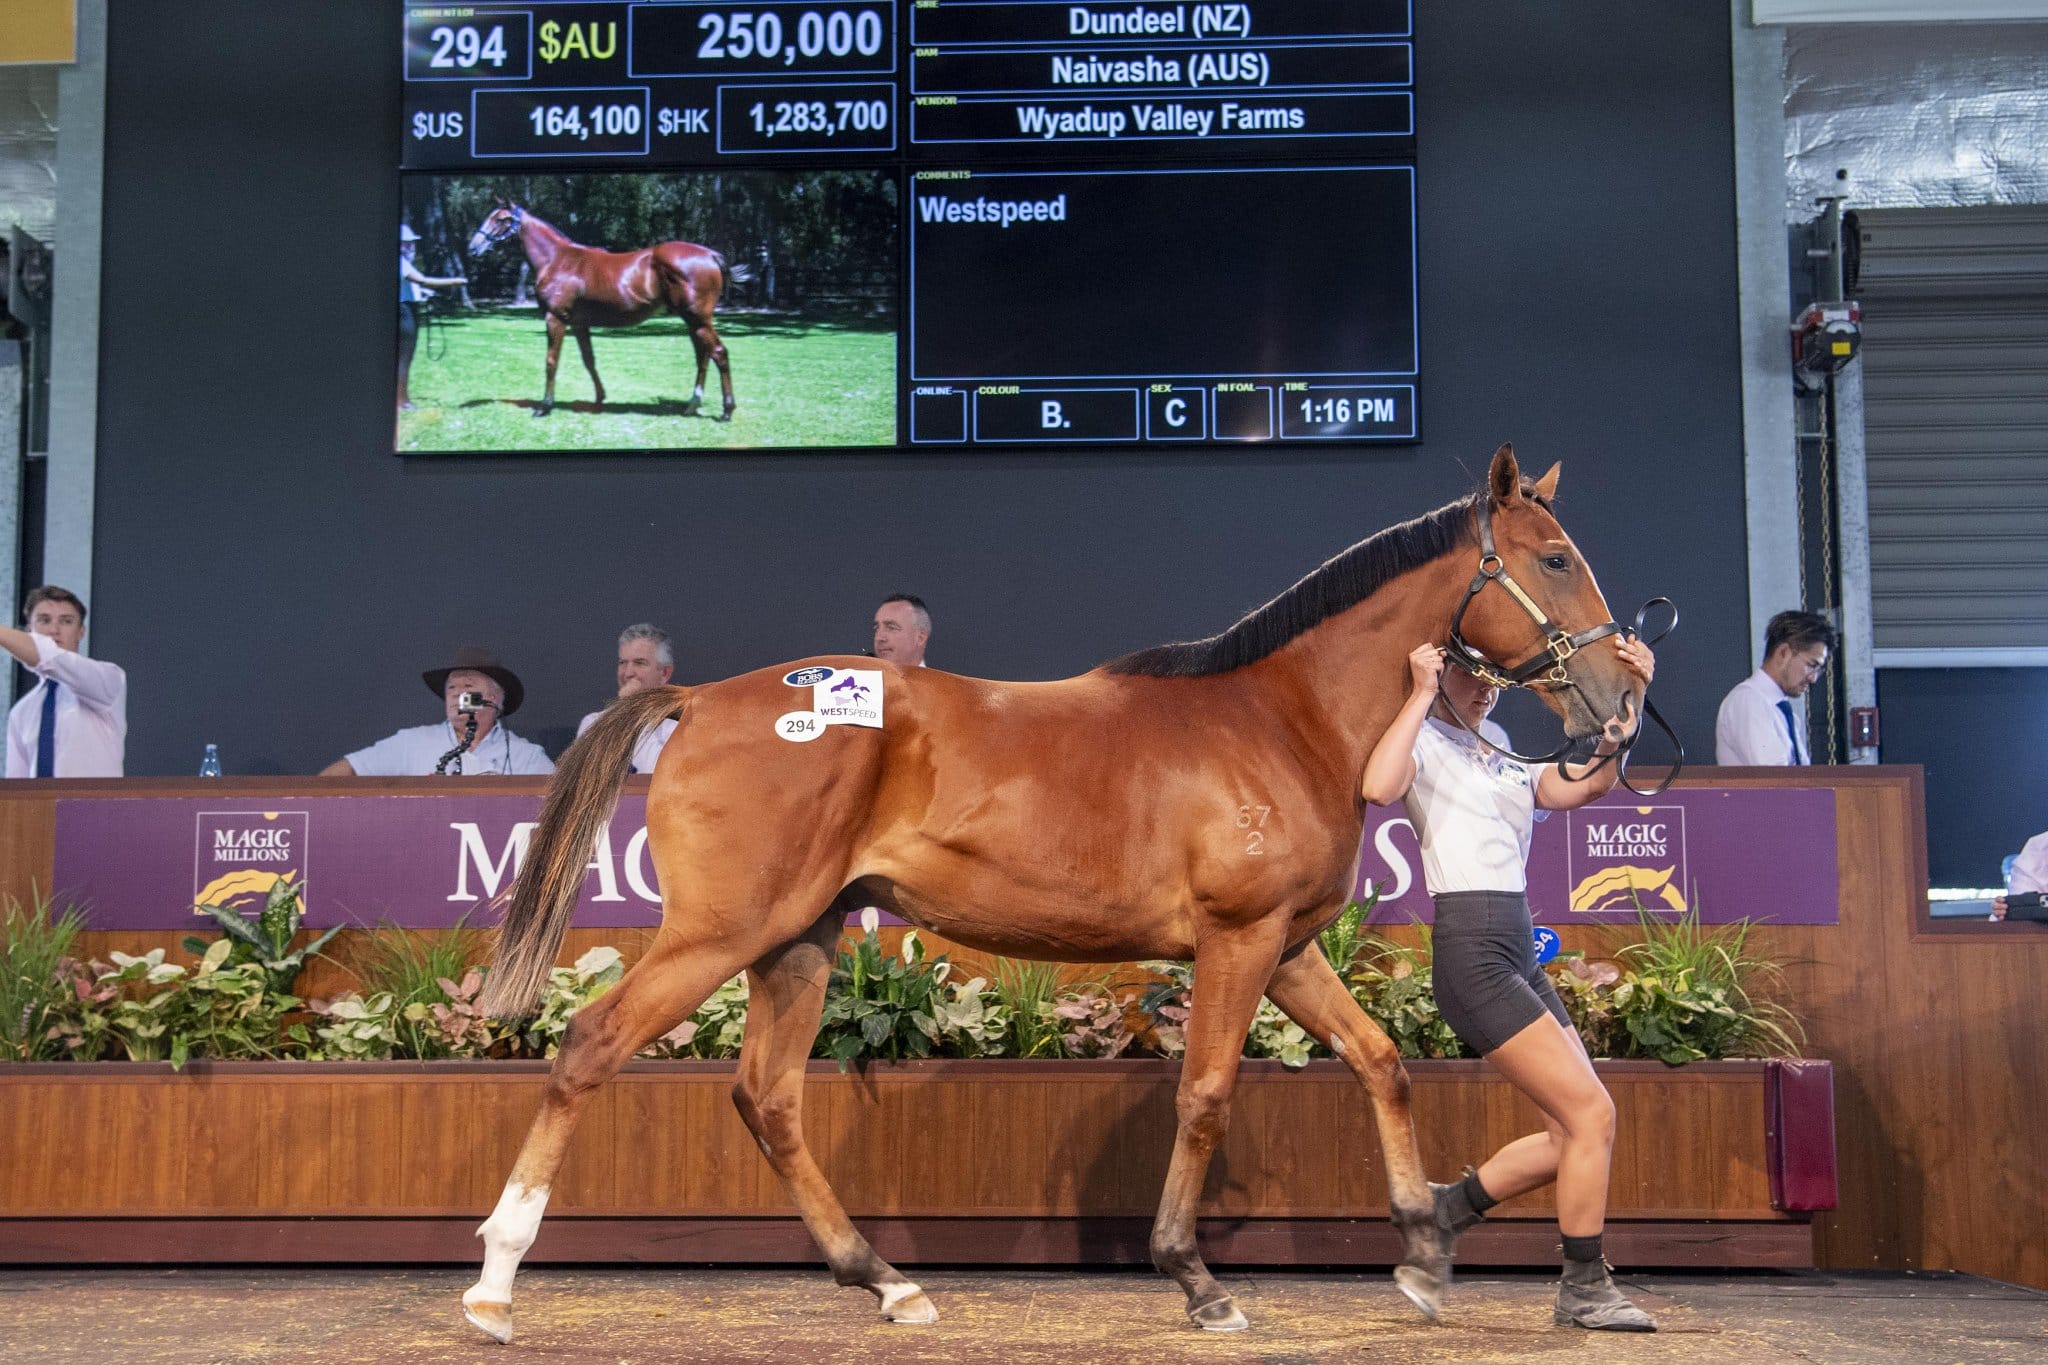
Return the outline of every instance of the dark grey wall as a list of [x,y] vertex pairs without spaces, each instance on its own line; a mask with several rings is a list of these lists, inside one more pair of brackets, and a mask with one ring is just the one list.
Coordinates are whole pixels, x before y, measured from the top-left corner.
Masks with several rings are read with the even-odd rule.
[[2002,859],[2048,828],[2048,783],[2042,782],[2044,756],[2048,756],[2048,669],[1884,669],[1878,673],[1884,762],[1924,765],[1930,884],[1937,886],[1989,887],[1999,884]]
[[1709,756],[1717,697],[1748,670],[1726,7],[1625,4],[1437,3],[1418,7],[1424,445],[1398,450],[397,460],[390,451],[399,30],[393,5],[114,0],[110,23],[103,351],[93,649],[131,671],[131,773],[184,773],[217,740],[230,772],[306,771],[393,728],[437,715],[416,674],[466,639],[494,644],[524,676],[530,700],[513,727],[558,749],[578,715],[608,697],[615,631],[649,617],[677,633],[683,681],[865,644],[872,605],[890,589],[922,592],[937,614],[934,663],[960,671],[1017,678],[1058,677],[1139,645],[1214,631],[1346,543],[1465,491],[1503,438],[1536,466],[1565,461],[1563,515],[1618,609],[1659,591],[1681,599],[1686,626],[1663,651],[1659,691],[1698,755]]

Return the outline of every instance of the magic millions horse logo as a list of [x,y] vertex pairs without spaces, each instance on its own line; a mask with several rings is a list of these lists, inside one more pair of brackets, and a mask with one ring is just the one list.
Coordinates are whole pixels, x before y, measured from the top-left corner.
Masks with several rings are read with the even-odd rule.
[[1624,808],[1590,807],[1572,811],[1568,834],[1569,909],[1576,911],[1686,909],[1685,888],[1689,885],[1686,862],[1685,809],[1677,805]]
[[198,812],[196,819],[193,901],[195,905],[210,904],[234,908],[248,915],[262,911],[271,888],[281,879],[305,880],[309,839],[309,814],[301,812]]

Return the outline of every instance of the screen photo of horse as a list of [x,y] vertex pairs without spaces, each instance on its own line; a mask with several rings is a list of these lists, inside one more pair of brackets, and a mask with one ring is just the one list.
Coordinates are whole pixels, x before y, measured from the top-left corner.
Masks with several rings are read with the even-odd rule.
[[396,450],[402,454],[853,447],[895,444],[900,191],[891,175],[855,171],[410,175],[403,180],[399,279]]

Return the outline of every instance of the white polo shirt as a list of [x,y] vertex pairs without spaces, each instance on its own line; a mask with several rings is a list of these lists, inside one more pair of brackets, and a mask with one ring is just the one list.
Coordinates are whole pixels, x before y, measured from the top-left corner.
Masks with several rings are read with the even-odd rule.
[[1413,755],[1417,774],[1403,802],[1420,841],[1425,885],[1432,895],[1468,891],[1525,891],[1527,861],[1534,818],[1534,774],[1525,765],[1490,752],[1456,728],[1430,716],[1419,732]]
[[122,667],[61,648],[50,637],[30,632],[40,659],[31,669],[41,680],[12,707],[8,717],[5,774],[9,779],[35,776],[35,763],[41,732],[44,697],[52,679],[59,685],[55,712],[56,738],[53,776],[71,778],[121,777],[125,774],[126,680]]
[[[454,726],[445,720],[439,724],[405,729],[344,757],[358,776],[432,776],[440,757],[460,742]],[[497,724],[479,741],[475,749],[460,754],[463,776],[499,774],[552,774],[554,765],[540,746],[513,735],[503,724]]]
[[1801,754],[1809,764],[1812,758],[1804,698],[1789,698],[1775,680],[1759,669],[1730,691],[1719,706],[1716,729],[1716,762],[1728,766],[1793,766],[1792,736],[1778,702],[1790,701]]
[[[662,749],[678,727],[678,720],[672,718],[661,721],[643,732],[633,752],[631,770],[639,774],[651,774]],[[579,723],[577,734],[580,738],[603,712],[588,713]]]

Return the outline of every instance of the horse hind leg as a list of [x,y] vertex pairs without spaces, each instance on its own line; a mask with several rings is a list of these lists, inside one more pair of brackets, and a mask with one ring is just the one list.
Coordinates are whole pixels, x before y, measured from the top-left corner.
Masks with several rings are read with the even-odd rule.
[[1237,1331],[1248,1327],[1244,1315],[1205,1267],[1196,1243],[1196,1218],[1203,1186],[1214,1151],[1228,1127],[1230,1104],[1244,1043],[1264,985],[1271,975],[1283,944],[1287,920],[1275,914],[1241,932],[1216,935],[1198,947],[1182,1071],[1176,1098],[1178,1122],[1175,1144],[1149,1246],[1155,1266],[1182,1285],[1190,1320],[1207,1331]]
[[1311,942],[1279,964],[1265,994],[1315,1039],[1344,1061],[1365,1087],[1372,1106],[1389,1181],[1392,1218],[1404,1241],[1404,1260],[1393,1274],[1398,1287],[1427,1318],[1436,1318],[1450,1273],[1450,1239],[1438,1232],[1434,1199],[1425,1176],[1412,1118],[1408,1077],[1395,1045],[1362,1009],[1318,947]]
[[494,1211],[478,1230],[486,1250],[480,1280],[461,1297],[466,1320],[501,1343],[513,1335],[512,1286],[520,1262],[537,1234],[549,1193],[582,1110],[594,1092],[645,1044],[669,1030],[699,1007],[717,986],[738,972],[758,950],[710,941],[688,941],[664,928],[643,958],[615,987],[575,1015],[552,1069],[541,1105]]
[[708,317],[692,333],[692,340],[696,343],[698,370],[696,388],[696,399],[701,401],[707,359],[717,364],[722,389],[723,411],[720,421],[730,420],[736,405],[727,350]]
[[703,392],[711,355],[710,348],[701,335],[701,330],[693,324],[690,333],[695,359],[695,379],[692,395],[685,406],[685,414],[694,416],[700,411],[703,396]]
[[733,1096],[735,1106],[791,1197],[839,1285],[864,1287],[879,1299],[881,1317],[894,1323],[922,1324],[937,1321],[937,1311],[920,1288],[879,1257],[851,1223],[805,1143],[802,1124],[802,1098],[806,1062],[818,1030],[843,915],[836,904],[803,937],[768,954],[750,968],[746,1029]]
[[587,326],[574,328],[575,335],[583,363],[592,381],[595,393],[595,402],[601,406],[605,401],[606,393],[597,369],[591,335]]

